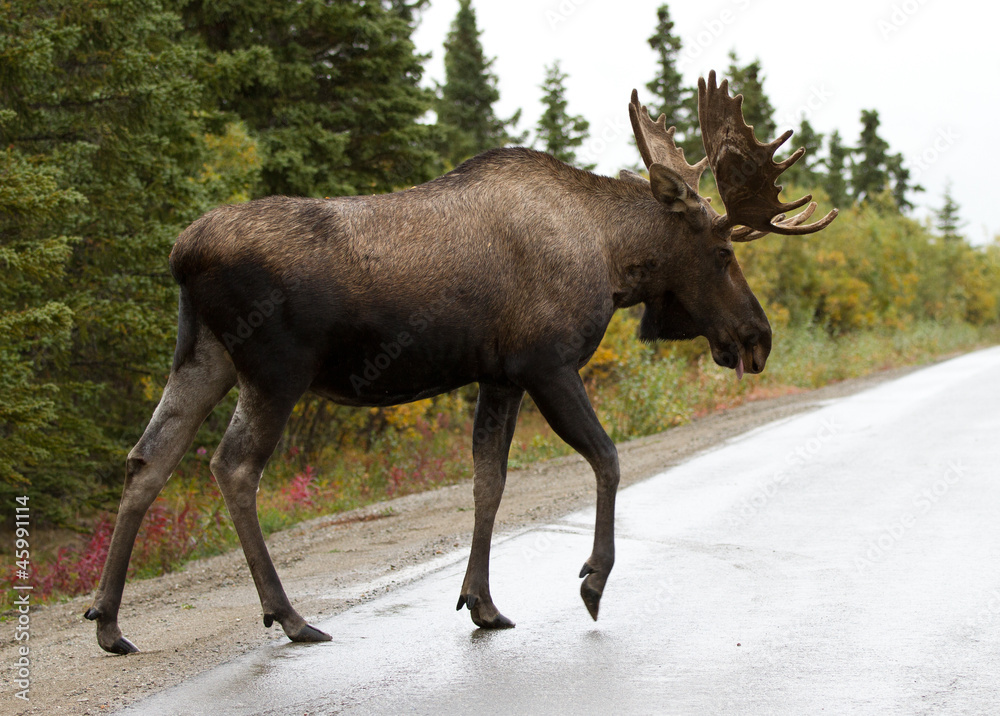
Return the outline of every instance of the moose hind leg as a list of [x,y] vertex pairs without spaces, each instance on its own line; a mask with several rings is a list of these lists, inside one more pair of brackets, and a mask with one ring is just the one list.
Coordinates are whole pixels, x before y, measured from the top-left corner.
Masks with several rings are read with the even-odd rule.
[[266,394],[254,386],[241,384],[240,398],[230,424],[211,462],[211,467],[232,518],[261,602],[264,625],[268,628],[277,620],[290,640],[300,642],[328,641],[332,637],[306,623],[289,602],[265,544],[257,515],[256,496],[263,469],[277,444],[289,414],[300,393],[290,394],[280,398]]
[[504,489],[508,455],[523,394],[523,389],[481,384],[474,420],[473,441],[475,518],[471,553],[457,609],[467,605],[474,623],[481,628],[512,628],[515,624],[499,612],[493,603],[489,587],[489,557],[494,522]]
[[575,370],[567,368],[555,374],[533,382],[528,388],[529,393],[554,431],[589,462],[595,473],[597,486],[596,522],[593,551],[581,570],[581,596],[592,618],[596,621],[603,591],[615,559],[614,530],[614,514],[616,493],[619,482],[619,467],[616,447],[602,427],[590,403],[581,379]]
[[132,549],[144,515],[189,447],[199,427],[214,407],[235,384],[235,372],[222,346],[204,329],[198,336],[191,354],[172,370],[159,403],[144,433],[127,458],[125,484],[105,564],[92,606],[85,613],[86,618],[97,622],[97,639],[103,650],[116,654],[128,654],[139,650],[122,633],[118,625],[118,615]]

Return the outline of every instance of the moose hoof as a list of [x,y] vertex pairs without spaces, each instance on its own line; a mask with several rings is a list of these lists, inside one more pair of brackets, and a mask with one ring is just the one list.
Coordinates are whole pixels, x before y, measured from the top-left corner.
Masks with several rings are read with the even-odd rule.
[[127,655],[133,653],[138,653],[139,649],[129,640],[123,636],[119,636],[110,646],[101,645],[104,650],[117,655]]
[[331,641],[332,637],[328,634],[310,625],[306,624],[296,631],[287,635],[291,641],[305,643]]
[[499,612],[489,599],[484,601],[475,595],[460,595],[456,609],[461,610],[463,606],[468,606],[473,622],[479,627],[485,629],[502,629],[513,628],[515,624]]
[[477,610],[474,610],[471,615],[474,623],[479,627],[483,629],[507,629],[515,627],[515,623],[494,609],[495,614],[490,617],[485,617],[477,613]]
[[593,620],[597,621],[602,592],[596,589],[585,580],[581,585],[580,593],[584,603]]
[[84,613],[84,618],[93,621],[97,621],[97,634],[98,642],[102,649],[112,654],[121,655],[136,653],[140,651],[133,643],[122,635],[116,623],[104,624],[100,622],[101,614],[95,607],[91,607]]

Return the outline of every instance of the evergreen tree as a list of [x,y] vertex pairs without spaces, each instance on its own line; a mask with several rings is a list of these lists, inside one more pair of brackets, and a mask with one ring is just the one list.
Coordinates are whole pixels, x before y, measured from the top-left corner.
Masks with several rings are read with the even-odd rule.
[[807,118],[803,117],[798,130],[791,141],[795,148],[805,148],[806,154],[782,174],[782,180],[785,185],[793,185],[807,190],[813,187],[821,185],[822,181],[818,168],[823,163],[819,156],[823,145],[823,135],[816,132],[809,122]]
[[4,146],[3,217],[0,221],[0,259],[13,271],[0,294],[0,321],[4,325],[2,397],[9,410],[0,419],[6,457],[0,457],[5,487],[27,481],[48,519],[62,520],[89,495],[96,470],[118,491],[124,454],[141,432],[169,369],[176,317],[176,289],[167,269],[167,256],[179,230],[232,189],[232,184],[207,171],[216,164],[201,105],[200,56],[180,35],[179,19],[156,0],[21,0],[16,14],[0,13],[0,142]]
[[445,83],[440,89],[440,96],[436,104],[438,122],[444,134],[443,154],[453,166],[478,153],[491,148],[524,141],[524,135],[511,136],[509,129],[518,123],[520,116],[520,110],[510,119],[505,120],[495,117],[494,104],[499,100],[498,79],[490,70],[494,60],[486,59],[480,40],[481,33],[477,26],[475,11],[471,6],[471,0],[460,0],[460,6],[444,45]]
[[[676,143],[685,152],[685,158],[691,165],[705,157],[705,153],[698,112],[698,95],[696,89],[692,89],[684,94],[682,102],[681,116],[684,117],[685,132]],[[711,169],[705,173],[711,176]]]
[[401,17],[408,23],[415,24],[419,13],[429,5],[430,0],[386,0],[387,8]]
[[914,204],[907,199],[908,192],[921,192],[925,190],[922,186],[910,183],[911,172],[904,164],[902,154],[894,154],[889,157],[888,164],[888,171],[892,181],[892,193],[897,207],[901,210],[913,209]]
[[943,197],[943,206],[935,212],[937,230],[946,243],[957,243],[964,240],[960,232],[963,225],[960,216],[960,207],[952,195],[952,186],[950,180],[946,185]]
[[[542,100],[545,109],[538,122],[537,129],[537,141],[541,144],[540,148],[566,163],[574,164],[576,160],[575,149],[583,144],[588,135],[589,123],[581,116],[568,114],[567,109],[568,104],[565,95],[565,82],[567,75],[560,70],[559,63],[555,62],[551,67],[547,67],[545,81],[541,87],[545,93]],[[582,167],[589,170],[593,169],[595,165],[591,164]]]
[[889,144],[878,133],[880,122],[877,109],[861,111],[862,130],[856,151],[858,158],[852,169],[852,188],[856,200],[871,199],[886,190],[890,190],[897,209],[902,210],[912,208],[912,204],[907,198],[907,194],[912,191],[923,191],[922,186],[910,184],[910,171],[904,166],[902,154],[889,154]]
[[[684,141],[695,143],[699,149],[695,152],[699,157],[704,154],[701,144],[697,112],[697,94],[693,89],[683,87],[681,74],[677,67],[682,45],[680,37],[672,33],[675,23],[671,20],[668,5],[664,4],[657,9],[657,23],[655,32],[648,38],[648,43],[657,56],[657,76],[645,86],[653,96],[648,105],[654,120],[661,114],[666,115],[668,127],[674,125],[677,129],[675,140],[679,146],[684,146]],[[692,100],[694,101],[694,113],[690,112]]]
[[730,64],[728,72],[731,95],[742,94],[744,98],[742,109],[745,121],[754,128],[754,133],[760,142],[769,142],[776,137],[776,125],[773,117],[774,109],[764,90],[761,64],[759,58],[741,68],[736,52],[732,50],[729,54]]
[[417,55],[411,38],[416,12],[426,4],[423,0],[363,3],[308,0],[293,3],[189,1],[184,6],[184,22],[189,31],[200,37],[212,60],[206,71],[215,104],[231,118],[240,118],[261,146],[261,183],[254,193],[320,196],[383,192],[431,179],[440,169],[433,127],[417,122],[432,106],[433,93],[420,87],[423,57]]
[[822,176],[822,185],[834,206],[845,210],[852,202],[850,197],[846,177],[848,160],[849,162],[851,150],[843,145],[839,132],[835,130],[829,137],[827,155],[825,162],[826,171]]
[[873,197],[887,188],[889,184],[888,162],[889,158],[889,144],[877,133],[880,122],[877,110],[861,110],[862,131],[857,149],[858,160],[852,168],[851,185],[856,200],[860,201],[867,197]]
[[975,289],[978,258],[971,250],[960,232],[963,225],[960,215],[960,207],[952,196],[951,183],[948,181],[945,188],[942,207],[935,211],[935,225],[940,238],[936,242],[937,255],[933,265],[929,267],[929,278],[935,282],[939,288],[936,299],[943,307],[945,311],[953,316],[961,315],[970,321],[968,306],[971,293],[976,293]]
[[[83,436],[70,431],[71,425],[62,424],[63,432],[57,431],[60,404],[69,402],[61,386],[50,378],[50,366],[65,361],[69,352],[74,315],[67,303],[47,289],[50,285],[62,283],[75,239],[59,235],[58,215],[84,199],[78,192],[62,187],[62,173],[57,164],[41,156],[27,156],[15,146],[0,152],[0,176],[4,181],[0,194],[0,262],[5,278],[0,284],[0,468],[0,500],[9,505],[15,496],[23,494],[38,498],[42,510],[47,508],[45,497],[53,498],[65,490],[86,489],[86,480],[65,480],[63,485],[44,485],[44,478],[33,485],[29,476],[47,463],[66,470],[74,459],[86,459],[89,451]],[[8,84],[11,57],[9,45],[0,65]],[[0,116],[3,126],[18,119],[13,110],[5,109]]]

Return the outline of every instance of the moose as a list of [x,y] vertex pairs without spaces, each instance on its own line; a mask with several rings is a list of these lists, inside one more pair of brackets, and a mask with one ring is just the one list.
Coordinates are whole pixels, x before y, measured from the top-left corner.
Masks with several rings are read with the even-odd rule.
[[[594,620],[615,559],[614,514],[619,472],[616,446],[601,427],[578,371],[591,359],[615,310],[644,303],[638,336],[644,341],[707,338],[714,362],[741,375],[763,371],[773,340],[769,322],[734,256],[733,243],[752,241],[771,233],[801,235],[820,231],[837,217],[836,208],[817,222],[805,223],[817,207],[809,195],[783,204],[776,178],[804,154],[801,148],[779,163],[773,155],[793,132],[762,145],[742,116],[742,95],[730,96],[727,80],[718,85],[714,71],[698,82],[698,112],[706,158],[691,166],[662,115],[654,122],[633,90],[628,113],[649,179],[625,170],[616,179],[573,168],[547,154],[519,147],[488,150],[429,183],[389,194],[325,199],[271,197],[209,211],[180,234],[168,260],[180,292],[177,342],[168,381],[147,428],[127,457],[124,489],[106,562],[88,619],[96,621],[98,645],[110,653],[127,654],[138,650],[119,629],[118,616],[130,556],[141,521],[212,409],[236,385],[239,403],[210,464],[232,518],[260,599],[265,627],[277,621],[292,642],[328,641],[331,637],[305,622],[287,598],[263,539],[255,506],[259,481],[294,406],[306,390],[351,406],[389,406],[434,396],[474,382],[480,387],[473,420],[474,524],[471,552],[456,608],[468,607],[473,623],[484,629],[514,627],[490,598],[489,560],[494,519],[504,490],[508,454],[522,398],[527,391],[556,434],[589,461],[596,477],[596,523],[592,552],[580,570],[582,600]],[[710,166],[727,213],[720,215],[698,191],[701,174]],[[785,213],[809,205],[788,219]]]

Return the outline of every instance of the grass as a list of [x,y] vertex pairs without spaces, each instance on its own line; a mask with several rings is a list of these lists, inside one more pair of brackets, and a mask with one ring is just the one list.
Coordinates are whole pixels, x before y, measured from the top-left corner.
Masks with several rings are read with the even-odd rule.
[[[658,433],[699,416],[751,401],[816,387],[894,367],[919,364],[1000,341],[1000,327],[977,329],[963,325],[918,324],[905,331],[866,331],[835,337],[818,328],[777,329],[766,372],[737,382],[732,371],[714,365],[704,346],[691,343],[620,351],[627,358],[611,361],[602,376],[587,378],[592,400],[608,433],[617,441]],[[258,493],[258,511],[265,536],[312,517],[339,512],[397,496],[455,482],[471,474],[471,417],[466,409],[462,421],[443,413],[418,417],[405,427],[391,425],[371,438],[370,445],[341,447],[322,454],[316,464],[301,465],[295,447],[271,460]],[[147,514],[135,544],[129,570],[129,578],[144,578],[177,570],[188,561],[232,549],[239,544],[220,491],[208,468],[209,456],[203,448],[185,460]],[[67,598],[91,591],[97,584],[113,530],[114,516],[104,512],[91,518],[87,537],[48,536],[63,545],[46,551],[33,548],[33,583],[36,603]],[[570,452],[527,399],[510,452],[511,469]],[[5,588],[0,610],[12,607],[13,590]],[[7,588],[14,583],[13,566],[6,577]]]

